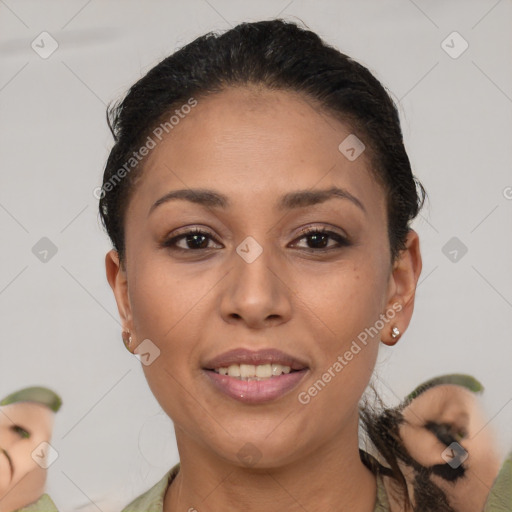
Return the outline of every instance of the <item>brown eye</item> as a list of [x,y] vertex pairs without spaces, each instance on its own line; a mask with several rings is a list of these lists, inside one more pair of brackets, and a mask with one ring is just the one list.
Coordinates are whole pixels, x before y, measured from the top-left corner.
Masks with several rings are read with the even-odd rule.
[[[188,251],[195,251],[214,248],[214,247],[209,246],[209,242],[214,240],[210,233],[199,229],[193,229],[183,232],[183,233],[163,242],[162,246],[173,250],[185,252]],[[178,242],[182,242],[185,246],[179,246]]]
[[[309,251],[326,251],[336,249],[350,245],[347,239],[338,233],[322,228],[309,228],[301,233],[301,237],[297,240],[306,240],[307,246],[303,248]],[[334,240],[334,244],[328,245]]]

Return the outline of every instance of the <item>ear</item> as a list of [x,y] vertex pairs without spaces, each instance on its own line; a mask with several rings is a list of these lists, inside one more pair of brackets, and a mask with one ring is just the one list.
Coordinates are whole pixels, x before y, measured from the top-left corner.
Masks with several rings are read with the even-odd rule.
[[133,331],[131,305],[129,299],[128,290],[127,275],[126,270],[120,262],[118,252],[113,249],[107,253],[105,258],[106,276],[109,283],[113,291],[124,331],[134,332]]
[[391,330],[395,325],[402,335],[409,325],[413,313],[416,288],[422,267],[422,262],[420,250],[419,236],[414,230],[409,229],[404,250],[399,255],[393,266],[389,280],[388,293],[388,301],[386,307],[386,311],[397,311],[396,315],[381,334],[381,340],[388,345],[393,345],[398,341],[399,337],[391,338]]

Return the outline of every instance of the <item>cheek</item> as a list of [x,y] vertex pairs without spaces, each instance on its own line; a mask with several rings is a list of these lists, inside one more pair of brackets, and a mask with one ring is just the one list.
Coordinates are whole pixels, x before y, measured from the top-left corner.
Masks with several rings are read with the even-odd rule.
[[382,320],[377,323],[380,314],[385,313],[384,308],[387,290],[387,277],[384,271],[376,265],[366,264],[362,262],[346,262],[334,268],[330,268],[328,273],[317,275],[313,281],[307,276],[297,283],[298,297],[308,306],[312,329],[320,331],[325,335],[317,339],[323,339],[326,347],[330,346],[334,349],[341,350],[359,336],[364,341],[366,331],[369,342],[372,334],[382,329]]
[[326,410],[332,409],[332,404],[339,404],[340,412],[355,409],[371,377],[378,353],[380,337],[378,335],[380,324],[375,326],[382,311],[383,297],[385,296],[384,273],[373,267],[350,262],[316,281],[317,286],[311,288],[311,280],[307,288],[305,280],[302,288],[310,293],[304,292],[302,299],[308,305],[305,331],[316,346],[313,350],[316,363],[311,378],[300,390],[303,394],[301,404],[308,400],[309,414],[325,414]]
[[166,340],[177,329],[183,329],[182,321],[187,325],[187,320],[195,315],[216,282],[222,274],[214,272],[207,268],[202,269],[195,264],[174,263],[162,253],[152,253],[149,249],[146,253],[137,254],[129,271],[128,285],[130,302],[134,325],[138,340],[154,337],[156,343],[160,340]]
[[193,288],[190,284],[185,283],[176,272],[162,265],[157,258],[141,258],[134,267],[129,280],[129,297],[135,333],[138,342],[148,338],[158,345],[162,339],[185,314],[189,301],[188,297]]
[[189,416],[193,416],[193,410],[197,408],[197,403],[189,393],[191,374],[191,368],[197,367],[197,342],[204,334],[206,309],[209,303],[206,296],[212,285],[202,277],[187,277],[185,272],[173,269],[168,265],[164,265],[155,258],[147,260],[147,264],[140,263],[132,272],[133,280],[129,285],[130,301],[136,340],[141,352],[150,354],[146,364],[141,364],[151,391],[165,412],[175,421],[187,411]]
[[[162,355],[150,365],[143,367],[146,380],[154,396],[163,410],[172,421],[175,429],[183,428],[191,436],[196,435],[196,438],[207,437],[215,430],[215,425],[211,425],[212,421],[204,421],[204,415],[208,416],[209,420],[214,420],[213,424],[218,422],[214,411],[208,411],[208,405],[201,405],[202,399],[201,393],[197,393],[200,375],[190,375],[190,369],[186,367],[186,356],[182,347],[174,347],[169,351],[167,345]],[[202,436],[196,434],[200,431],[204,432]],[[197,420],[199,415],[201,419]]]
[[21,442],[8,451],[13,463],[15,470],[15,479],[18,481],[28,473],[40,467],[40,466],[36,464],[31,455],[33,451],[37,449],[37,444],[25,442]]

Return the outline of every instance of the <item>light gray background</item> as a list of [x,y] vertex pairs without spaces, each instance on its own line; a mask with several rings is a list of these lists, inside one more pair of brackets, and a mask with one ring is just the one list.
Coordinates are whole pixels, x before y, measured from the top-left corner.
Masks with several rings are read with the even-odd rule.
[[[116,305],[104,273],[104,256],[111,246],[100,226],[93,189],[101,184],[102,170],[112,142],[105,120],[105,104],[120,97],[133,82],[169,53],[210,29],[224,30],[239,22],[281,17],[301,20],[329,42],[370,68],[399,101],[405,141],[415,172],[425,186],[431,199],[413,226],[420,233],[424,263],[412,324],[394,349],[383,348],[377,370],[383,394],[393,403],[426,378],[448,372],[466,372],[478,377],[486,387],[484,402],[504,452],[511,448],[512,400],[512,271],[512,4],[510,0],[281,1],[192,0],[188,1],[32,1],[0,0],[0,145],[1,157],[0,222],[2,237],[2,263],[0,267],[0,395],[31,384],[49,385],[62,395],[64,404],[58,415],[52,444],[60,456],[50,468],[48,490],[61,510],[115,511],[158,480],[178,460],[171,426],[148,389],[138,360],[124,350]],[[450,57],[440,44],[455,30],[470,44],[459,58]],[[60,45],[48,59],[41,58],[30,46],[46,30]],[[44,264],[31,251],[42,237],[47,237],[57,246],[58,252]],[[441,250],[454,235],[468,248],[467,254],[454,263]]]

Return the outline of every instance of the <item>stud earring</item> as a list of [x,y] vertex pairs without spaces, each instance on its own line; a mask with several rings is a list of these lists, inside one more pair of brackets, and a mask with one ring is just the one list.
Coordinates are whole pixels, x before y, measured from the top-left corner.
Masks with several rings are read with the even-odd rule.
[[123,330],[122,335],[123,342],[128,351],[132,352],[131,351],[130,346],[132,341],[132,337],[129,331],[124,331]]
[[392,329],[391,337],[394,339],[395,339],[400,335],[400,331],[399,330],[395,325]]

